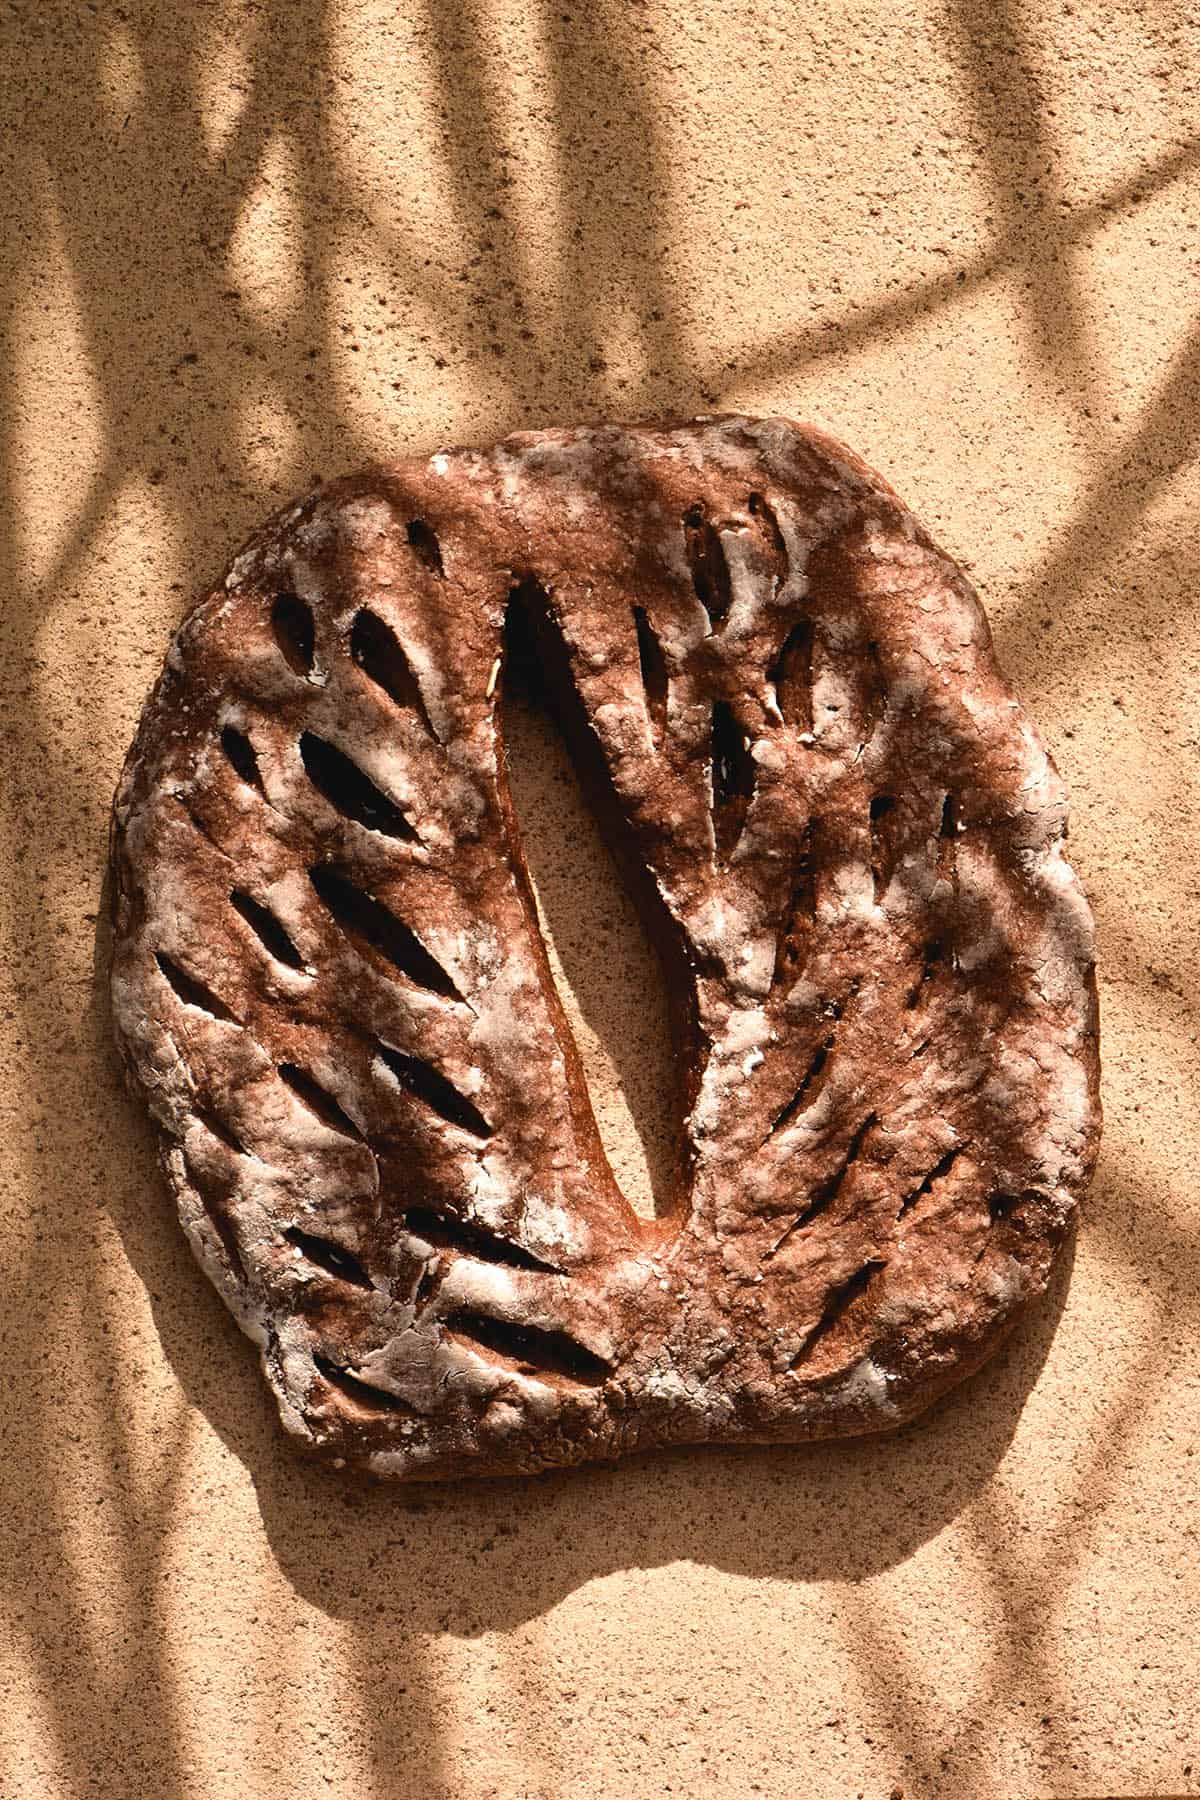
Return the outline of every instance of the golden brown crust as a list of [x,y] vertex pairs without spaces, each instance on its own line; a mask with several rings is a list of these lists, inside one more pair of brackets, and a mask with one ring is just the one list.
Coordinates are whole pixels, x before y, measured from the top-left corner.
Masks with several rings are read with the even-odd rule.
[[[882,482],[836,444],[786,421],[722,418],[669,427],[556,430],[379,469],[322,489],[268,524],[181,628],[127,764],[116,803],[114,1008],[125,1058],[158,1123],[167,1173],[196,1253],[262,1354],[287,1426],[319,1450],[401,1478],[536,1468],[663,1442],[790,1439],[884,1428],[910,1416],[981,1361],[1046,1278],[1096,1154],[1098,1053],[1090,917],[1062,853],[1066,796],[1035,732],[1001,682],[976,596]],[[681,1097],[680,1193],[668,1220],[638,1221],[607,1170],[530,902],[496,727],[506,620],[516,607],[540,648],[583,767],[664,954],[676,1001]]]

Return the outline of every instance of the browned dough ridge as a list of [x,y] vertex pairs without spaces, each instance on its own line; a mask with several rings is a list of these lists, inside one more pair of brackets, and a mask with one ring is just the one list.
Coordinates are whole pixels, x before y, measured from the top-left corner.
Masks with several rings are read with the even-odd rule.
[[[669,426],[559,429],[377,468],[323,487],[264,526],[179,630],[127,761],[115,804],[113,1003],[123,1058],[156,1123],[165,1171],[194,1251],[261,1356],[287,1429],[317,1451],[400,1479],[527,1471],[671,1443],[788,1441],[895,1427],[979,1365],[1046,1280],[1094,1161],[1099,1132],[1097,1018],[1090,914],[1063,853],[1066,793],[1035,730],[1001,680],[976,594],[880,479],[831,439],[787,421],[728,416]],[[636,1217],[608,1170],[538,927],[496,724],[510,614],[533,637],[582,774],[661,954],[674,1007],[680,1119],[675,1208],[655,1222]]]

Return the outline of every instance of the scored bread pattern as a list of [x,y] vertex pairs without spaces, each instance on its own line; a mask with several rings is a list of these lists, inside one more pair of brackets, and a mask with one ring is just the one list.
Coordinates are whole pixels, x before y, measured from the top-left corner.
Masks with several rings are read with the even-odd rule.
[[[976,597],[879,478],[830,440],[784,421],[725,418],[670,427],[552,431],[377,469],[323,488],[267,525],[179,630],[116,797],[114,1007],[125,1059],[158,1124],[165,1168],[194,1250],[255,1341],[289,1429],[322,1452],[398,1477],[530,1469],[667,1442],[792,1439],[893,1426],[978,1364],[1045,1281],[1093,1162],[1098,1131],[1096,1014],[1089,913],[1062,854],[1066,797],[1035,732],[1000,680]],[[654,1222],[636,1218],[608,1171],[540,933],[508,785],[498,707],[516,641],[538,656],[579,770],[662,956],[675,1014],[680,1119],[675,1207]]]

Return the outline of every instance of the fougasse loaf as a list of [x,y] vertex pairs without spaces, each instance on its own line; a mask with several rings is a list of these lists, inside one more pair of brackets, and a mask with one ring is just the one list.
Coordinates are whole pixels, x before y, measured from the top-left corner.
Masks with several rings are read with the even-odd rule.
[[[425,1478],[538,1470],[670,1444],[781,1442],[894,1428],[979,1365],[1045,1285],[1090,1173],[1100,1130],[1092,921],[1065,854],[1065,791],[1036,730],[1000,676],[974,590],[877,475],[825,435],[783,420],[727,416],[666,425],[548,430],[380,467],[322,486],[266,524],[180,626],[126,764],[115,806],[113,1007],[127,1070],[154,1115],[166,1177],[197,1257],[260,1354],[286,1429],[314,1451],[381,1476]],[[674,1204],[653,1221],[636,1216],[609,1171],[542,938],[510,792],[498,714],[514,630],[533,646],[586,788],[660,953],[673,1006],[678,1132]]]

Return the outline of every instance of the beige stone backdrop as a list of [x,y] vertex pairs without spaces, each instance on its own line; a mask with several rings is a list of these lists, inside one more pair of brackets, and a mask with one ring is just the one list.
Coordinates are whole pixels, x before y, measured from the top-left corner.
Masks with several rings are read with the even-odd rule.
[[[1196,850],[1200,813],[1200,20],[1185,0],[649,0],[8,0],[0,13],[0,532],[2,788],[0,1610],[0,1794],[7,1800],[632,1800],[661,1795],[1031,1800],[1035,1796],[1200,1794],[1200,1643]],[[717,409],[781,410],[834,429],[882,470],[978,581],[1011,679],[1035,711],[1074,790],[1073,852],[1096,908],[1102,957],[1107,1137],[1072,1264],[1017,1342],[937,1414],[893,1440],[808,1451],[692,1454],[496,1486],[373,1491],[299,1463],[280,1434],[252,1355],[192,1263],[111,1055],[97,941],[109,796],[147,688],[182,609],[260,515],[320,472],[544,423]],[[572,832],[569,779],[531,719],[518,719],[545,903],[617,1158],[632,1186],[651,1177],[664,1052],[653,981],[587,831]]]

